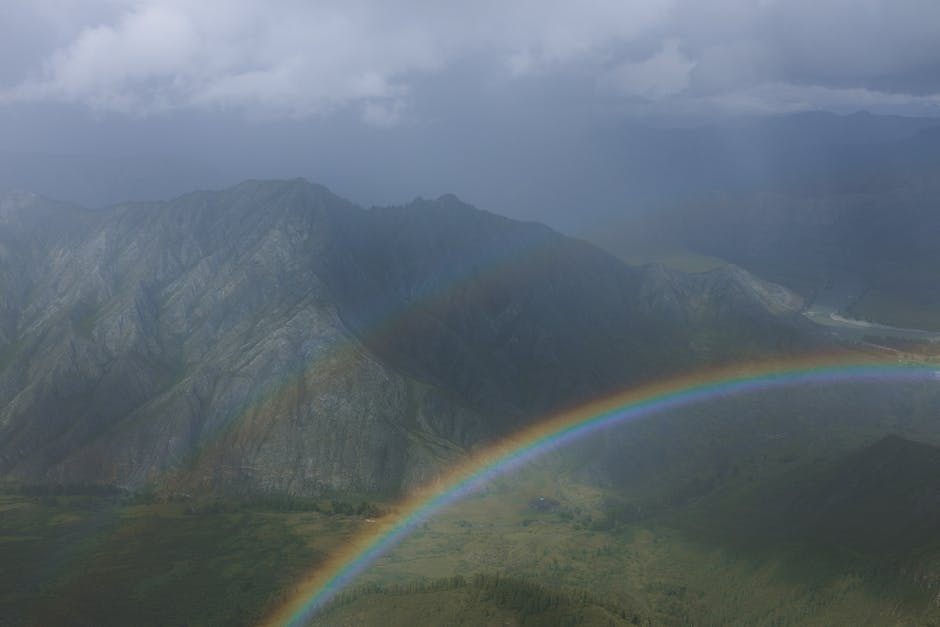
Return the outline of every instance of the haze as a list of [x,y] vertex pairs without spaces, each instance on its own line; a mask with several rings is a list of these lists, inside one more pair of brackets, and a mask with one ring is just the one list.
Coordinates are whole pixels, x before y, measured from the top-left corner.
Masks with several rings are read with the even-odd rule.
[[[731,127],[763,117],[809,111],[937,116],[940,107],[940,6],[930,0],[716,1],[648,1],[419,3],[180,0],[91,0],[83,2],[14,0],[0,7],[0,128],[4,187],[22,187],[81,204],[102,205],[129,199],[168,198],[195,188],[224,186],[248,178],[304,176],[362,204],[392,204],[450,193],[496,213],[542,221],[574,231],[657,202],[664,191],[702,166],[700,161],[673,159],[687,152],[688,140],[680,136],[670,152],[662,148],[664,133],[647,128]],[[750,139],[733,144],[741,163],[752,163],[767,147]]]

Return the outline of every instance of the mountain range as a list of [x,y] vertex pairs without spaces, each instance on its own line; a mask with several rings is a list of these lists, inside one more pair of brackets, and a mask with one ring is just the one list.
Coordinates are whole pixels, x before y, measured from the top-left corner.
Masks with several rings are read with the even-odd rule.
[[668,373],[746,356],[803,350],[824,340],[800,315],[801,298],[733,266],[691,276],[659,266],[632,267],[594,246],[537,224],[518,222],[475,209],[450,195],[397,207],[363,209],[303,180],[246,182],[227,190],[190,193],[168,202],[133,203],[92,210],[59,203],[25,192],[8,193],[0,202],[0,477],[25,483],[100,484],[180,492],[209,491],[311,495],[335,493],[401,494],[434,476],[444,465],[497,437],[555,410]]
[[[857,114],[842,117],[824,113],[805,113],[715,129],[679,129],[631,164],[631,172],[659,169],[662,191],[641,210],[630,211],[587,236],[609,249],[628,257],[640,250],[690,251],[731,261],[765,279],[785,285],[811,302],[820,298],[844,314],[902,327],[940,330],[940,297],[933,271],[940,261],[935,241],[940,235],[940,226],[935,209],[940,168],[939,131],[936,120]],[[670,176],[682,181],[670,188]]]

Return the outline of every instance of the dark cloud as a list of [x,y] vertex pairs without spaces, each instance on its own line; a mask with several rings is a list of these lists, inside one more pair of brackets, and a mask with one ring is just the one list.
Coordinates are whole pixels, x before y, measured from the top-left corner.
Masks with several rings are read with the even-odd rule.
[[[718,117],[821,109],[846,113],[859,110],[924,115],[940,114],[940,4],[933,0],[581,0],[488,0],[448,3],[413,0],[199,0],[10,0],[0,5],[0,133],[5,153],[58,153],[102,156],[101,168],[140,157],[139,173],[160,162],[165,173],[181,171],[152,155],[174,156],[176,164],[201,164],[205,185],[220,185],[240,178],[305,176],[365,204],[400,202],[450,191],[494,211],[527,218],[550,219],[583,205],[617,208],[647,202],[651,169],[643,170],[644,157],[661,139],[636,140],[637,125],[693,125]],[[88,184],[83,201],[121,200],[132,191]],[[169,195],[200,184],[191,177],[178,177],[168,184],[150,185],[148,193]],[[622,145],[636,145],[627,159]]]
[[[624,3],[611,0],[589,0],[574,7],[569,3],[526,0],[510,4],[492,1],[449,5],[427,3],[258,1],[240,0],[147,0],[143,2],[101,2],[111,8],[110,18],[76,28],[69,42],[35,59],[33,76],[6,87],[7,101],[55,100],[80,103],[95,109],[143,115],[184,108],[226,108],[256,110],[299,117],[331,112],[347,104],[359,107],[364,121],[385,127],[398,121],[416,81],[429,74],[446,72],[449,64],[460,58],[497,56],[504,72],[518,75],[537,72],[595,54],[613,42],[637,36],[664,16],[665,7],[657,3]],[[62,2],[61,12],[75,11],[72,3]]]
[[940,82],[940,5],[932,0],[671,0],[624,2],[614,0],[445,3],[359,1],[345,2],[284,0],[269,3],[250,0],[169,0],[69,2],[14,3],[5,10],[4,30],[5,62],[5,100],[75,102],[93,109],[139,115],[183,109],[229,109],[306,118],[353,106],[366,123],[385,127],[401,122],[414,109],[413,94],[424,82],[466,60],[491,68],[494,80],[577,71],[627,102],[648,102],[677,110],[781,110],[828,106],[860,95],[869,103],[897,104],[897,96],[907,96],[917,103],[937,106]]

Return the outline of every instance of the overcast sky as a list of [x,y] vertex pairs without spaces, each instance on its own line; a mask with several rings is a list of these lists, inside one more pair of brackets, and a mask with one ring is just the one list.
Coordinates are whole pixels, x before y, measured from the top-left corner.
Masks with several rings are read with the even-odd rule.
[[[940,115],[940,3],[935,0],[541,0],[450,2],[395,0],[4,0],[0,6],[0,129],[4,150],[112,156],[168,154],[208,182],[244,176],[308,176],[362,202],[399,202],[452,190],[503,211],[514,202],[538,204],[538,179],[514,188],[503,164],[535,159],[547,184],[575,166],[558,152],[578,152],[577,162],[586,171],[599,166],[589,147],[598,135],[631,123],[689,124],[741,115],[773,114],[818,109],[844,113],[860,110],[926,116]],[[487,195],[487,186],[504,192]]]

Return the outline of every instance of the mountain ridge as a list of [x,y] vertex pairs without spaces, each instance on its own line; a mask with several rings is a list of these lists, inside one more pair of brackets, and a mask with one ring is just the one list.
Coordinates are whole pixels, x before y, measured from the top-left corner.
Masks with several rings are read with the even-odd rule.
[[[191,193],[165,203],[137,203],[83,213],[84,227],[46,246],[41,237],[28,266],[0,265],[0,284],[19,296],[4,299],[7,323],[0,347],[0,476],[25,481],[111,483],[131,488],[157,483],[177,489],[321,494],[329,492],[398,493],[420,484],[464,452],[552,410],[683,367],[786,347],[795,350],[819,341],[793,311],[771,310],[743,277],[729,273],[691,279],[660,268],[633,269],[599,249],[537,225],[520,223],[472,208],[451,196],[395,208],[362,209],[318,186],[297,178],[290,181],[248,181],[224,191]],[[0,241],[32,241],[29,229],[0,223]],[[36,211],[65,211],[57,205]]]

